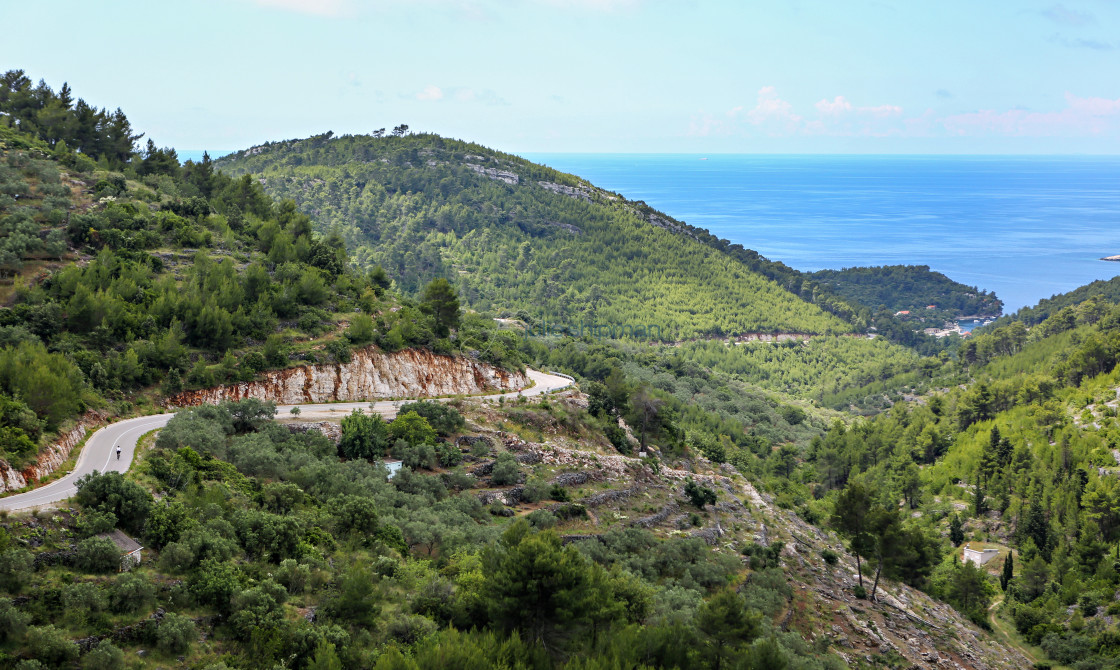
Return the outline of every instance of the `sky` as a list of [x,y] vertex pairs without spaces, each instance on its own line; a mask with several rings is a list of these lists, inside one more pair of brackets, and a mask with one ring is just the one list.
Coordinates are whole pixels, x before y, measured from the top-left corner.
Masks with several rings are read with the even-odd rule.
[[0,1],[0,40],[0,69],[21,69],[57,89],[66,80],[77,94],[96,106],[122,107],[134,125],[162,146],[219,152],[330,131],[359,134],[400,124],[513,152],[1120,154],[1120,0],[1045,2],[994,0],[819,1],[621,0],[178,0],[174,2]]

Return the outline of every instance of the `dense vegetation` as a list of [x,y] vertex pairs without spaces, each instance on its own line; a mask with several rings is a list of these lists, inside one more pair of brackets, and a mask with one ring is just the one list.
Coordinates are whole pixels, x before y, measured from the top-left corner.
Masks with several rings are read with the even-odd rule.
[[[0,403],[13,409],[0,415],[0,457],[19,467],[34,456],[39,438],[86,408],[221,383],[251,379],[262,370],[294,364],[348,360],[352,347],[375,344],[387,351],[421,345],[443,353],[470,352],[499,365],[518,366],[515,335],[498,331],[491,320],[474,317],[458,320],[458,301],[445,281],[432,282],[416,300],[399,298],[382,272],[361,273],[352,269],[341,238],[313,234],[310,219],[289,202],[274,203],[251,178],[234,179],[214,170],[208,158],[180,165],[172,149],[157,149],[150,140],[145,151],[127,153],[107,148],[130,126],[120,111],[87,127],[85,102],[71,104],[66,86],[57,96],[44,83],[34,88],[18,71],[5,74],[0,94],[0,204],[0,269],[11,277],[0,314]],[[448,306],[457,319],[449,322]]]
[[[899,502],[920,514],[922,526],[958,546],[966,540],[989,541],[1001,549],[1000,559],[989,566],[989,571],[1001,571],[1000,581],[986,573],[970,599],[937,585],[938,571],[931,575],[930,587],[982,624],[988,620],[987,606],[1001,588],[1007,603],[1001,611],[1029,644],[1037,645],[1056,662],[1078,668],[1118,668],[1120,641],[1110,621],[1120,583],[1113,545],[1120,551],[1120,527],[1117,523],[1120,431],[1115,404],[1120,378],[1120,306],[1105,302],[1099,293],[1078,305],[1071,302],[1031,328],[1013,319],[965,342],[956,364],[974,380],[967,386],[932,395],[921,404],[900,404],[878,417],[849,428],[838,424],[810,447],[802,476],[821,493],[858,486],[874,492],[881,503]],[[946,561],[938,570],[960,570]]]
[[[699,539],[660,539],[649,531],[618,526],[596,540],[563,545],[554,527],[560,512],[579,517],[582,507],[562,503],[515,521],[482,504],[469,489],[480,484],[463,462],[493,455],[485,440],[475,441],[468,455],[442,441],[422,411],[452,438],[464,424],[455,410],[418,402],[387,425],[378,418],[347,423],[338,448],[317,432],[293,432],[271,421],[272,404],[248,401],[179,413],[159,435],[154,448],[127,479],[115,473],[84,478],[77,498],[81,513],[59,524],[0,523],[0,587],[11,599],[0,599],[0,663],[8,666],[20,657],[37,659],[47,667],[66,667],[79,657],[78,637],[103,636],[84,649],[83,667],[112,667],[144,647],[156,664],[184,655],[194,667],[349,667],[486,668],[511,662],[521,667],[770,667],[795,660],[803,668],[836,667],[835,661],[814,651],[797,634],[780,631],[771,621],[792,594],[778,567],[759,567],[742,583],[743,564],[733,553],[713,552]],[[382,445],[395,436],[394,450],[439,454],[387,480],[379,462],[339,456],[352,445],[371,440]],[[158,551],[159,561],[109,579],[117,566],[116,548],[97,534],[116,526],[140,537]],[[523,497],[568,500],[568,493],[501,452],[489,478],[525,481]],[[539,405],[516,408],[554,417],[576,433],[594,436],[600,423],[586,412]]]
[[813,279],[830,288],[850,302],[866,306],[876,310],[885,309],[892,312],[909,311],[912,317],[926,319],[930,325],[938,325],[943,321],[966,315],[999,315],[1002,311],[1002,302],[992,293],[958,283],[941,273],[931,271],[929,266],[895,266],[858,267],[839,270],[820,270],[810,275]]
[[667,339],[752,332],[840,333],[852,330],[853,326],[796,297],[782,285],[757,273],[735,255],[701,241],[647,207],[595,189],[572,176],[476,145],[431,135],[379,138],[355,136],[333,138],[329,133],[300,141],[272,143],[223,158],[216,165],[231,175],[258,175],[273,196],[294,199],[303,211],[313,214],[321,229],[342,236],[360,267],[383,266],[399,287],[410,293],[434,277],[451,276],[466,304],[479,309],[525,313],[532,318],[574,325],[583,323],[660,326]]
[[1107,303],[1115,303],[1120,302],[1120,276],[1109,280],[1097,280],[1076,289],[1067,293],[1055,295],[1050,298],[1040,300],[1037,305],[1024,307],[1013,315],[993,324],[999,326],[1011,321],[1020,321],[1029,327],[1042,322],[1063,310],[1071,309],[1092,298],[1096,298]]
[[[1120,419],[1120,299],[1112,282],[1098,282],[994,324],[965,341],[929,341],[890,314],[915,305],[981,312],[999,300],[919,268],[869,268],[808,277],[575,178],[473,145],[431,136],[318,138],[265,145],[223,161],[180,164],[172,149],[132,149],[136,137],[122,112],[100,112],[13,72],[0,89],[0,265],[9,279],[0,313],[0,458],[28,463],[47,436],[90,406],[133,412],[163,392],[251,378],[265,368],[346,359],[354,346],[425,346],[512,366],[526,363],[575,375],[583,396],[496,404],[407,402],[392,422],[358,411],[342,419],[337,444],[315,430],[277,424],[272,405],[255,401],[182,411],[158,434],[130,472],[83,479],[73,513],[0,520],[0,668],[187,664],[192,667],[838,668],[827,639],[794,616],[798,599],[780,541],[765,541],[734,513],[733,487],[747,477],[799,520],[833,528],[847,541],[857,563],[838,569],[832,549],[802,559],[803,574],[857,569],[856,597],[877,599],[888,583],[904,582],[950,603],[982,627],[1002,591],[998,617],[1055,661],[1079,668],[1120,668],[1120,605]],[[557,336],[525,337],[464,306],[501,312],[517,321],[654,323],[683,341],[670,346]],[[116,527],[143,540],[158,560],[113,578],[119,555],[103,534]],[[805,342],[733,342],[725,336],[754,331],[815,333]],[[1000,558],[980,569],[959,559],[964,541],[990,543]],[[388,457],[404,465],[390,480],[381,462]],[[884,338],[849,336],[873,324]]]

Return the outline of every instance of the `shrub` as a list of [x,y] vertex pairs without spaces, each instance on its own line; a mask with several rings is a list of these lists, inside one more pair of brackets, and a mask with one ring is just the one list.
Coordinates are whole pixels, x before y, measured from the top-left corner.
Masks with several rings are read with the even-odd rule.
[[466,424],[463,416],[454,408],[445,403],[426,401],[420,401],[405,404],[400,407],[400,414],[412,412],[426,419],[431,427],[441,436],[445,437],[461,429]]
[[544,499],[548,497],[551,489],[548,483],[540,479],[531,479],[525,485],[521,495],[522,499],[527,502],[534,503]]
[[190,646],[197,638],[197,630],[193,621],[187,617],[173,613],[167,613],[157,628],[156,637],[159,648],[169,653],[183,653],[189,650]]
[[436,446],[436,451],[440,465],[447,468],[453,467],[461,463],[463,456],[459,448],[452,444],[447,442],[441,442]]
[[436,632],[438,626],[430,619],[421,615],[410,614],[393,617],[388,626],[388,633],[394,639],[406,645],[411,645]]
[[520,466],[513,455],[507,451],[498,456],[492,470],[491,479],[494,484],[499,486],[512,485],[518,483],[521,478]]
[[120,553],[116,544],[110,539],[103,537],[90,537],[78,543],[76,555],[76,561],[79,568],[92,573],[107,573],[119,570],[120,564]]
[[391,455],[401,460],[403,465],[411,470],[426,469],[430,470],[435,468],[439,462],[435,449],[429,444],[412,444],[402,439],[397,439],[393,447]]
[[350,320],[350,324],[346,332],[346,337],[355,345],[363,345],[372,342],[376,334],[372,319],[367,314],[357,314]]
[[82,659],[81,667],[85,670],[115,670],[125,666],[125,656],[123,651],[107,640],[103,640]]
[[155,588],[143,575],[133,572],[119,574],[115,582],[109,598],[114,611],[127,612],[135,612],[145,610],[155,598]]
[[714,504],[717,499],[717,495],[715,491],[706,487],[697,484],[691,479],[686,483],[684,491],[689,500],[692,504],[700,509],[704,509],[706,504]]
[[614,422],[608,422],[604,430],[604,433],[614,448],[620,453],[628,456],[631,452],[631,446],[624,430]]
[[27,585],[30,579],[33,562],[33,556],[30,551],[19,547],[9,549],[0,554],[0,588],[11,593],[18,593]]
[[143,530],[152,502],[152,497],[144,488],[133,482],[124,479],[123,475],[117,471],[104,474],[94,472],[81,478],[77,483],[78,492],[76,498],[83,508],[113,513],[123,527],[134,533],[138,533]]
[[825,562],[829,565],[835,565],[838,561],[839,555],[834,551],[827,548],[821,551],[821,556]]
[[19,610],[7,599],[0,599],[0,643],[17,640],[23,635],[30,617],[29,615]]
[[395,440],[403,440],[413,445],[426,444],[433,445],[438,441],[436,432],[425,418],[414,411],[402,411],[389,425],[389,434]]
[[105,608],[107,601],[104,593],[94,583],[81,583],[71,584],[65,587],[62,592],[62,604],[67,613],[83,613],[93,611],[99,611]]
[[33,657],[49,665],[61,665],[75,662],[79,656],[79,647],[67,638],[63,632],[51,625],[40,627],[32,627],[28,632],[27,641],[28,647]]
[[342,435],[338,444],[338,452],[341,457],[349,459],[368,459],[379,458],[383,456],[389,444],[388,427],[380,415],[376,414],[367,415],[356,409],[351,415],[343,418],[341,423]]
[[530,513],[527,517],[530,524],[534,527],[543,530],[554,527],[558,522],[557,517],[547,510],[539,509]]

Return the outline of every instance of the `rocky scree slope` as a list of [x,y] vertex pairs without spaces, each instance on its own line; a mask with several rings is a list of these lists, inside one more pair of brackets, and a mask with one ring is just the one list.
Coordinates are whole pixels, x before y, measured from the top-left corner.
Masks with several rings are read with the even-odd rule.
[[[814,644],[826,646],[851,666],[887,664],[891,667],[1008,670],[1031,667],[1032,663],[1017,650],[997,642],[951,606],[903,583],[881,582],[876,602],[856,598],[853,593],[857,582],[854,559],[837,535],[808,523],[793,512],[779,507],[730,464],[718,465],[701,458],[678,467],[651,467],[649,460],[592,450],[587,444],[546,429],[541,442],[529,442],[508,431],[480,429],[465,440],[483,439],[514,454],[518,462],[527,465],[543,464],[556,474],[549,482],[569,489],[597,482],[597,492],[573,500],[588,510],[589,524],[563,536],[565,542],[595,541],[609,524],[599,519],[610,515],[624,526],[646,528],[663,535],[686,534],[703,539],[717,551],[736,552],[750,541],[768,547],[781,541],[781,564],[793,589],[793,596],[776,622],[783,629],[796,631]],[[694,527],[683,486],[690,479],[717,491],[720,496],[701,528]],[[488,488],[476,494],[483,503],[525,507],[521,485]],[[572,390],[552,399],[557,403],[586,403],[579,393]],[[478,477],[487,477],[494,461],[485,462],[471,470]],[[831,566],[820,556],[825,549],[838,553],[839,560]],[[543,509],[559,508],[573,503],[552,503]],[[647,514],[651,500],[661,506]]]

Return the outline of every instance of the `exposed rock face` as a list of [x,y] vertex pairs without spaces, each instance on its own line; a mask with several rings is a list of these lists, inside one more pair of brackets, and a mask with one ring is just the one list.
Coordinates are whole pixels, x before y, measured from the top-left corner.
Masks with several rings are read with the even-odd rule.
[[466,162],[465,167],[472,170],[481,175],[496,180],[504,182],[511,185],[517,185],[520,180],[518,175],[512,172],[499,170],[495,168],[489,168],[479,165]]
[[537,181],[541,187],[553,192],[589,202],[591,201],[591,190],[584,186],[573,187],[546,181]]
[[32,483],[49,475],[66,462],[75,446],[81,442],[90,429],[100,424],[104,419],[103,415],[93,412],[87,412],[75,427],[66,432],[56,441],[40,452],[36,463],[18,472],[4,461],[0,459],[0,492],[22,489]]
[[675,233],[687,235],[695,239],[695,234],[690,230],[656,214],[651,213],[648,217],[649,222],[655,226]]
[[164,402],[168,407],[207,404],[253,398],[273,401],[279,404],[294,404],[398,398],[468,395],[496,391],[511,391],[529,386],[529,379],[524,373],[506,371],[469,358],[437,355],[425,350],[410,349],[390,354],[383,353],[374,346],[354,351],[349,363],[311,365],[263,373],[260,380],[176,394]]

